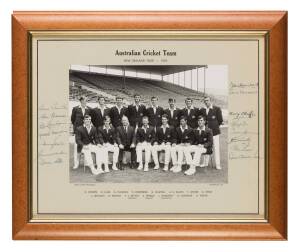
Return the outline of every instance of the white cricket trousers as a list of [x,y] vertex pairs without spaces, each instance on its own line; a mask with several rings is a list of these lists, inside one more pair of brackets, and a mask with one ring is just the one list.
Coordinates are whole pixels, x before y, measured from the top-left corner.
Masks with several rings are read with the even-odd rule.
[[101,147],[102,150],[103,148],[103,162],[106,166],[109,162],[109,152],[112,152],[113,154],[113,164],[116,164],[118,161],[119,151],[119,147],[117,146],[115,146],[109,143],[106,143],[105,146]]
[[220,167],[220,150],[219,135],[215,135],[214,137],[213,135],[213,143],[214,155],[215,159],[216,167]]
[[145,141],[146,142],[138,143],[136,147],[137,162],[140,164],[142,164],[143,161],[142,156],[143,151],[145,151],[145,164],[148,164],[150,162],[151,152],[152,147],[151,144]]
[[[206,149],[202,146],[196,145],[190,145],[192,146],[188,146],[184,149],[184,153],[186,160],[187,164],[190,165],[198,166],[200,163],[201,155],[204,153],[206,153]],[[192,157],[192,155],[194,152],[194,157]]]
[[157,165],[159,164],[158,156],[158,152],[160,151],[164,151],[165,153],[164,165],[168,165],[170,161],[171,149],[172,148],[170,144],[168,145],[167,145],[163,143],[159,145],[153,145],[152,148],[152,154],[153,160],[156,166]]
[[96,155],[96,160],[97,166],[101,164],[103,162],[102,158],[103,154],[103,152],[100,148],[95,145],[91,144],[87,145],[85,145],[82,150],[83,155],[84,153],[85,164],[90,167],[94,167],[92,156],[92,153],[95,153]]

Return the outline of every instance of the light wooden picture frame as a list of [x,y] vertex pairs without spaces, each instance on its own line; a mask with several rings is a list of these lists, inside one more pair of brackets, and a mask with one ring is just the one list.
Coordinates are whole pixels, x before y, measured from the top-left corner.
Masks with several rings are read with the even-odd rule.
[[[12,17],[12,68],[13,118],[13,187],[13,239],[20,240],[31,240],[35,239],[54,240],[70,239],[75,240],[202,240],[287,240],[287,234],[287,11],[266,11],[264,12],[13,12]],[[248,221],[241,222],[212,220],[208,221],[192,221],[186,220],[164,222],[159,220],[135,221],[82,221],[78,219],[65,221],[33,221],[32,214],[32,168],[33,164],[32,155],[33,148],[32,135],[32,109],[35,105],[32,91],[32,36],[41,32],[48,36],[52,34],[68,32],[75,36],[80,32],[88,36],[92,36],[93,32],[105,32],[123,32],[123,36],[130,39],[130,32],[145,32],[158,37],[165,31],[183,33],[188,31],[199,32],[239,33],[256,32],[264,35],[265,47],[265,109],[265,178],[264,183],[266,192],[264,200],[266,218],[264,222]]]

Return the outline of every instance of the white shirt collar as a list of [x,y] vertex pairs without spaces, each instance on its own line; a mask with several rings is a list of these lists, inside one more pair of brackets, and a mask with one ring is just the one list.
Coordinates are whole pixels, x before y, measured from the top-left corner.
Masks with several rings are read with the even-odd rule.
[[[97,106],[101,111],[102,109],[100,106],[100,105]],[[107,109],[106,108],[108,107],[104,106],[103,109]]]
[[212,109],[213,107],[212,103],[209,107],[206,107],[206,109]]
[[[193,109],[194,109],[194,108],[193,104],[190,108],[190,110]],[[186,109],[189,110],[189,109],[186,105]]]
[[109,129],[110,131],[111,127],[110,124],[108,128],[105,127],[107,126],[103,125],[103,129],[104,129]]
[[[167,123],[166,128],[169,128],[169,124],[168,125]],[[162,126],[161,124],[161,128],[164,128],[163,124]]]
[[188,128],[187,124],[184,129],[181,125],[180,127],[182,131],[188,129]]
[[198,127],[197,129],[200,130],[205,130],[205,126],[203,126],[203,128]]
[[[145,126],[143,124],[142,128],[145,129]],[[149,127],[149,125],[147,125],[146,129],[150,128]]]
[[89,130],[92,128],[92,123],[89,128],[84,124],[84,127]]
[[169,110],[176,110],[177,108],[175,105],[173,109],[170,107],[169,106]]

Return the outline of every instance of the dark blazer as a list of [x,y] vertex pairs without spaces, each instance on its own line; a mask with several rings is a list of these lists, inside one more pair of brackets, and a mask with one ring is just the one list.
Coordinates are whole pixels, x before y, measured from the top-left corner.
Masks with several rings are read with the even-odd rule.
[[190,143],[192,145],[194,142],[194,133],[193,129],[189,127],[182,132],[180,127],[176,128],[176,137],[174,143],[178,144],[185,143]]
[[110,109],[110,114],[112,125],[116,128],[122,125],[122,117],[125,116],[123,115],[128,116],[128,109],[126,107],[122,107],[120,111],[120,114],[118,108],[115,106]]
[[158,127],[156,130],[156,140],[155,140],[158,144],[167,143],[171,143],[171,144],[175,142],[176,134],[175,135],[175,130],[173,126],[169,126],[166,130],[164,134],[163,129],[162,127]]
[[105,108],[104,110],[104,114],[102,114],[101,110],[98,108],[93,108],[91,112],[91,116],[93,125],[97,128],[104,125],[104,122],[105,116],[110,115],[110,110],[109,108]]
[[75,140],[76,140],[77,148],[77,152],[79,153],[81,152],[84,145],[93,144],[95,145],[98,144],[98,137],[96,128],[93,126],[92,126],[89,134],[87,130],[84,126],[79,126],[76,131]]
[[117,142],[119,145],[121,144],[125,146],[130,146],[132,144],[136,144],[136,139],[135,128],[131,127],[133,126],[128,126],[127,131],[126,133],[125,130],[123,126],[119,126],[116,130],[116,136]]
[[86,107],[84,115],[83,114],[81,108],[81,106],[77,106],[72,109],[71,120],[71,121],[73,125],[73,130],[75,134],[76,132],[77,127],[82,126],[84,121],[84,116],[87,115],[91,115],[92,108],[88,107],[88,106]]
[[208,114],[206,114],[206,110],[205,108],[201,108],[200,110],[200,114],[206,117],[207,125],[212,131],[213,132],[213,136],[217,135],[221,133],[219,125],[220,126],[223,122],[222,112],[220,108],[221,107],[213,106],[211,110],[210,108]]
[[98,141],[101,145],[105,143],[108,143],[113,144],[117,143],[116,131],[114,127],[110,127],[110,129],[108,129],[108,132],[104,126],[102,126],[98,128]]
[[188,113],[188,109],[186,108],[182,109],[182,115],[186,117],[187,118],[187,122],[188,126],[194,129],[195,128],[198,126],[197,121],[197,119],[199,115],[199,109],[194,107],[195,108],[191,109],[189,115]]
[[152,144],[154,143],[156,138],[156,134],[154,128],[155,127],[149,126],[146,131],[142,128],[141,127],[137,129],[136,136],[136,141],[137,143],[141,143],[145,141]]
[[169,125],[174,127],[175,128],[179,127],[179,121],[182,114],[182,111],[180,109],[176,108],[173,113],[173,117],[171,117],[171,112],[170,108],[167,109],[163,112],[168,115],[169,122],[168,120]]
[[154,111],[153,107],[151,107],[147,108],[147,115],[149,118],[149,125],[154,127],[158,127],[161,126],[162,123],[161,118],[164,113],[164,111],[162,107],[158,106],[157,105],[156,112],[154,115]]
[[147,115],[146,107],[144,105],[140,104],[140,105],[137,112],[136,107],[134,104],[128,106],[128,118],[131,126],[135,128],[137,124],[139,128],[140,127],[142,126],[142,117],[146,115]]
[[203,147],[207,149],[206,155],[207,154],[212,154],[213,140],[213,135],[212,130],[207,127],[204,128],[206,129],[201,131],[201,132],[197,129],[194,130],[194,134],[195,138],[194,143],[196,145],[200,144],[205,146]]

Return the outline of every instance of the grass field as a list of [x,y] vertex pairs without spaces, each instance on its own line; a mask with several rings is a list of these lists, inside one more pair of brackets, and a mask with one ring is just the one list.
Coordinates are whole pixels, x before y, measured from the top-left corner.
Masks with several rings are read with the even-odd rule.
[[198,167],[196,173],[192,176],[186,176],[183,172],[179,173],[167,172],[162,171],[162,169],[158,170],[153,170],[151,164],[148,172],[139,171],[135,169],[131,169],[126,166],[124,170],[115,171],[111,171],[107,173],[97,175],[93,175],[88,167],[84,171],[82,162],[78,169],[74,170],[72,169],[73,165],[73,156],[74,150],[73,148],[74,144],[70,144],[70,182],[73,183],[227,183],[228,173],[228,157],[227,142],[228,128],[222,128],[222,133],[220,137],[221,158],[221,162],[222,170],[217,170],[213,168],[214,162],[207,167],[203,168]]

